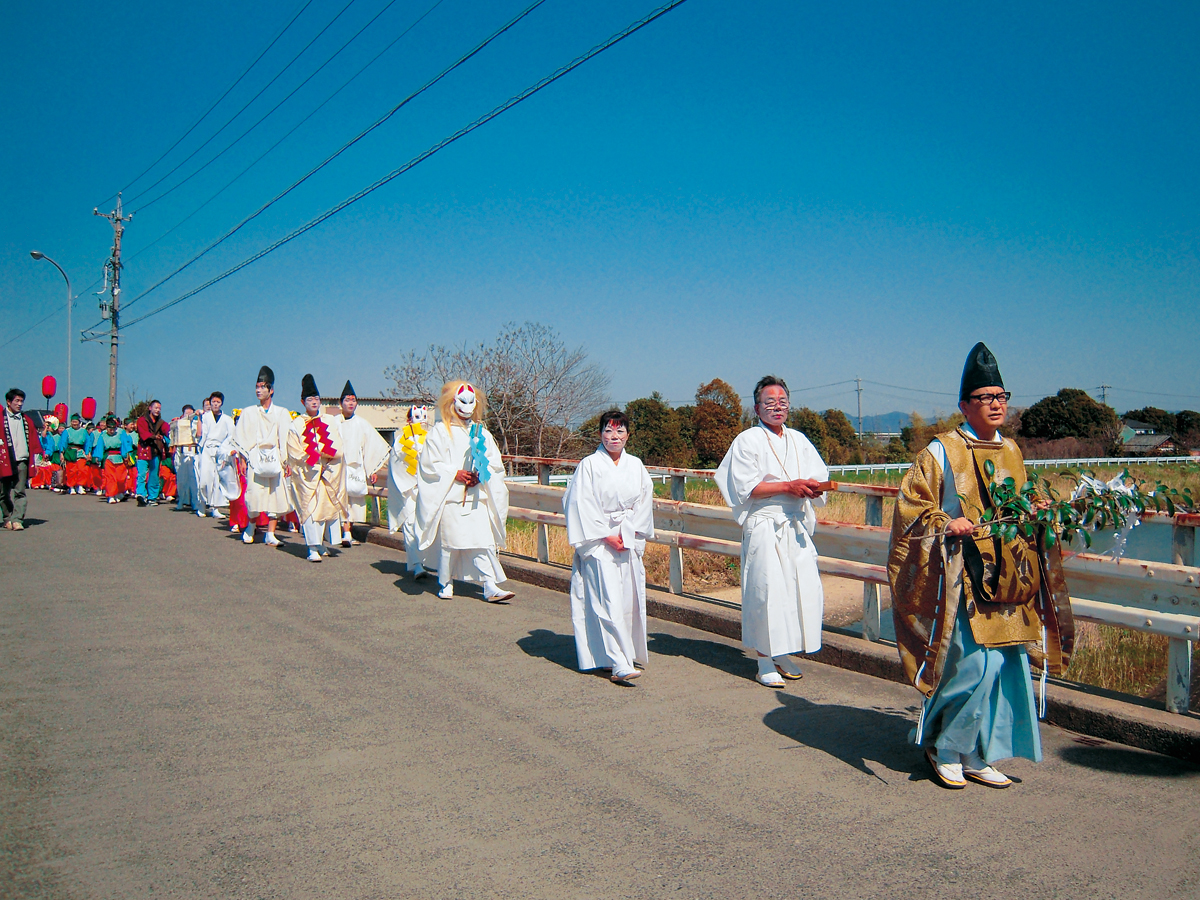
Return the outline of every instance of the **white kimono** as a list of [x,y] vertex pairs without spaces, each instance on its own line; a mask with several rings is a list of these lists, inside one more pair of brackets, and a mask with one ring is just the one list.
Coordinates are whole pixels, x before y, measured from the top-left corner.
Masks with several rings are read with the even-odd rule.
[[405,542],[406,556],[406,566],[409,572],[416,572],[419,568],[435,568],[439,562],[435,557],[430,565],[426,565],[429,554],[422,554],[419,547],[420,541],[417,533],[416,516],[418,473],[416,469],[409,471],[409,462],[405,454],[406,446],[411,444],[419,459],[428,431],[414,430],[425,426],[409,424],[395,434],[393,447],[389,455],[388,474],[388,525],[389,533],[401,532]]
[[197,462],[199,494],[202,504],[207,508],[223,506],[237,498],[241,493],[240,484],[234,459],[234,421],[232,416],[223,412],[218,420],[211,411],[205,411],[201,421],[201,432]]
[[817,528],[813,505],[825,505],[824,495],[814,502],[785,494],[753,499],[750,492],[764,481],[789,481],[801,478],[828,481],[828,469],[809,440],[800,432],[786,428],[780,438],[760,423],[737,436],[716,471],[716,484],[742,527],[742,646],[771,657],[798,652],[811,653],[820,648],[823,611],[823,592],[817,565],[817,552],[811,538]]
[[[573,626],[580,670],[611,668],[615,671],[628,671],[635,661],[644,667],[648,661],[644,553],[647,538],[653,537],[653,484],[641,460],[624,452],[616,463],[602,447],[580,463],[563,499],[568,541],[575,548],[570,593]],[[616,552],[602,539],[620,535],[626,550]]]
[[235,429],[234,440],[235,450],[247,460],[247,483],[245,502],[251,519],[263,512],[276,516],[287,513],[291,508],[287,480],[281,473],[287,457],[287,436],[292,421],[289,411],[274,402],[268,411],[260,405],[246,408],[242,411]]
[[201,508],[198,493],[198,480],[196,450],[197,450],[192,419],[181,418],[172,423],[170,431],[170,446],[173,454],[177,483],[177,499],[176,508],[190,507],[194,510]]
[[387,460],[390,450],[389,446],[372,425],[359,415],[347,418],[343,415],[338,418],[338,425],[344,456],[345,484],[349,507],[349,522],[366,523],[366,503],[369,477],[377,473]]
[[491,478],[470,488],[454,481],[457,471],[473,469],[467,428],[439,422],[430,429],[419,459],[416,516],[420,551],[430,551],[430,558],[438,560],[439,583],[446,586],[452,579],[484,583],[505,581],[505,577],[496,550],[505,546],[508,496],[501,453],[490,433],[484,428],[486,458]]

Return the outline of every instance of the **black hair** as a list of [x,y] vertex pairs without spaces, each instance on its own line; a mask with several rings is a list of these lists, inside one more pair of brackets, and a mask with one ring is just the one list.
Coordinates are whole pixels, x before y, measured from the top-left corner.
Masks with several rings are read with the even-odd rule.
[[213,391],[208,398],[210,402],[214,398],[219,399],[223,403],[225,398],[223,393],[219,391]]
[[191,409],[195,412],[195,407],[189,403],[185,403],[181,409],[181,413],[186,410]]
[[600,416],[598,430],[601,434],[610,423],[616,426],[623,426],[627,431],[631,431],[631,427],[630,422],[626,414],[620,410],[614,408],[602,413]]
[[766,387],[771,386],[778,386],[783,388],[790,398],[790,392],[785,381],[773,375],[766,375],[759,380],[753,391],[753,400],[756,407],[759,403],[762,390]]
[[148,404],[148,406],[153,405],[157,403],[161,406],[161,401],[160,401],[156,399],[151,399]]
[[114,428],[119,427],[120,423],[118,419],[114,416],[111,415],[106,418],[105,423],[105,428],[112,427]]
[[9,389],[6,393],[5,398],[6,403],[12,401],[15,397],[26,398],[25,392],[19,388],[14,387]]

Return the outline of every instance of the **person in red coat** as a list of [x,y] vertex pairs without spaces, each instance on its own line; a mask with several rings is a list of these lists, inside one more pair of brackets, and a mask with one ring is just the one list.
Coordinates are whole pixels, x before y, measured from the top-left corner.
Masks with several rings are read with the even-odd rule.
[[6,407],[3,417],[3,427],[0,431],[0,511],[3,515],[3,528],[10,530],[23,530],[27,503],[28,478],[30,466],[44,452],[34,420],[22,411],[26,395],[20,388],[11,388],[5,394]]
[[157,506],[161,490],[160,469],[162,460],[166,458],[166,448],[169,437],[169,425],[161,418],[161,402],[152,399],[147,410],[137,421],[137,465],[138,475],[136,496],[139,507],[149,506]]

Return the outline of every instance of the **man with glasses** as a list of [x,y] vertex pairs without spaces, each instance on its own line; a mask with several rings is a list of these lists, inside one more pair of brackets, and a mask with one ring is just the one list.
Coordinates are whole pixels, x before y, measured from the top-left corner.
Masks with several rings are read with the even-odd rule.
[[953,431],[941,434],[919,455],[903,479],[894,514],[888,566],[900,658],[911,681],[926,697],[912,739],[923,747],[936,781],[946,788],[964,788],[968,781],[1000,789],[1013,783],[991,764],[1014,756],[1040,761],[1042,755],[1027,646],[1036,646],[1042,673],[1043,704],[1046,671],[1060,674],[1066,667],[1073,639],[1071,612],[1057,544],[1048,548],[1037,533],[1004,540],[978,524],[991,503],[988,484],[1010,478],[1019,486],[1026,482],[1022,455],[1015,442],[998,434],[1007,416],[1008,399],[994,355],[980,342],[969,353],[961,380],[959,407],[966,421]]
[[784,679],[799,679],[802,674],[789,654],[815,652],[821,648],[823,594],[812,537],[817,524],[813,505],[825,505],[820,483],[828,479],[828,469],[813,445],[801,432],[785,427],[790,405],[787,384],[779,378],[767,375],[756,384],[753,397],[759,424],[737,435],[716,472],[717,485],[743,531],[741,560],[742,578],[742,644],[757,654],[759,684],[775,688],[784,687]]

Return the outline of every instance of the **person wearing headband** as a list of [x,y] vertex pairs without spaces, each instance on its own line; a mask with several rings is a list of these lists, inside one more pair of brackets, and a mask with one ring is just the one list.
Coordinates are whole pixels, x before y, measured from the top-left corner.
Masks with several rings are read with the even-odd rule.
[[60,444],[64,461],[64,481],[68,494],[82,494],[86,492],[85,485],[90,483],[86,462],[85,447],[90,443],[88,431],[81,425],[81,418],[77,413],[70,416],[70,424],[62,433]]
[[338,419],[338,428],[345,457],[345,488],[350,512],[342,521],[342,547],[349,547],[358,543],[352,536],[351,523],[366,523],[368,488],[376,483],[378,474],[387,462],[390,448],[372,424],[357,412],[358,400],[352,384],[347,379],[339,399],[341,415]]
[[255,525],[261,513],[267,516],[264,545],[279,547],[282,543],[275,535],[278,518],[292,509],[286,479],[286,443],[292,420],[290,412],[273,401],[275,377],[273,370],[264,364],[256,377],[255,393],[259,403],[243,409],[235,427],[233,448],[247,463],[247,484],[245,494],[248,522],[241,534],[244,544],[254,544]]
[[417,526],[420,550],[438,561],[439,598],[452,599],[454,580],[481,583],[485,600],[495,603],[513,598],[514,594],[497,586],[507,579],[496,552],[505,546],[508,496],[501,453],[492,436],[483,423],[486,415],[486,399],[482,392],[466,381],[451,381],[443,387],[438,405],[441,421],[428,433],[418,464]]
[[966,421],[954,430],[939,435],[920,453],[903,478],[893,517],[888,568],[897,645],[907,676],[925,697],[912,740],[923,747],[935,781],[945,788],[962,789],[968,781],[994,788],[1006,788],[1013,782],[992,765],[1014,756],[1040,762],[1042,751],[1027,646],[1036,647],[1044,692],[1045,673],[1061,674],[1066,669],[1073,643],[1073,620],[1057,542],[1048,547],[1039,535],[1016,534],[1011,540],[995,537],[978,523],[993,503],[984,485],[1011,477],[1018,486],[1026,483],[1023,456],[1015,442],[1000,435],[1009,399],[994,355],[981,341],[970,351],[961,378],[959,408]]
[[105,429],[93,443],[93,459],[97,462],[102,473],[104,492],[109,504],[116,504],[124,497],[127,468],[124,461],[134,453],[133,443],[128,433],[118,428],[118,423],[115,417],[108,417],[105,422]]
[[411,405],[407,413],[407,425],[395,435],[388,463],[388,533],[401,532],[405,543],[407,570],[418,580],[427,575],[425,560],[420,550],[416,526],[416,512],[419,458],[427,436],[429,424],[429,409],[423,405]]

